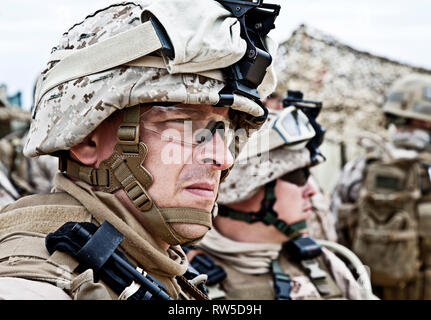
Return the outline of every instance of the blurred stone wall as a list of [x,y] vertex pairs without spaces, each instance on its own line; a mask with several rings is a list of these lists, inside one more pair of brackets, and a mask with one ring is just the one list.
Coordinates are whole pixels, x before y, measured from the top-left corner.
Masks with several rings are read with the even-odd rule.
[[353,159],[364,151],[357,145],[358,135],[365,130],[376,133],[383,137],[387,137],[389,133],[383,128],[384,120],[381,108],[388,90],[395,79],[411,73],[426,74],[431,74],[431,70],[415,67],[355,49],[317,30],[301,24],[286,42],[280,43],[275,63],[278,80],[277,92],[285,96],[287,89],[304,91],[304,98],[323,101],[323,110],[319,116],[319,120],[327,130],[325,142],[322,148],[326,153],[328,161],[313,170],[316,177],[325,192],[329,193],[335,185],[343,162],[342,153],[347,161]]

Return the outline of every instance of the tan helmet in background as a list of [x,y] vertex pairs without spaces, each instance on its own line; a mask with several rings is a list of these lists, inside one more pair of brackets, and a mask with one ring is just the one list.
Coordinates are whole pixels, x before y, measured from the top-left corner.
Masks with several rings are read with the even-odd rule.
[[431,122],[431,76],[419,75],[408,75],[395,82],[390,89],[383,107],[383,112],[388,115],[402,118],[422,120]]
[[[220,188],[218,203],[223,205],[240,202],[249,198],[255,194],[259,188],[270,182],[275,180],[288,173],[298,169],[315,165],[324,161],[323,157],[318,157],[319,161],[313,165],[310,156],[310,151],[306,148],[306,144],[315,136],[315,132],[305,115],[294,107],[290,107],[282,110],[270,110],[268,118],[263,127],[251,137],[236,160],[234,167],[230,172],[229,176],[221,183]],[[282,115],[291,113],[292,112],[299,114],[299,119],[302,119],[302,126],[301,135],[296,136],[298,141],[288,144],[281,136],[277,129],[277,123]]]
[[[269,117],[263,128],[253,135],[242,150],[229,176],[221,183],[218,202],[220,206],[218,214],[231,219],[245,221],[249,223],[261,222],[267,225],[272,225],[289,238],[297,237],[301,229],[305,228],[305,220],[290,224],[283,220],[278,218],[278,214],[273,207],[276,200],[275,191],[276,180],[281,179],[301,186],[307,183],[309,172],[308,168],[325,160],[318,150],[318,145],[314,142],[323,140],[323,132],[319,124],[304,113],[301,109],[294,106],[289,106],[281,110],[270,110]],[[263,186],[264,194],[259,211],[246,212],[234,209],[228,206],[249,199],[257,193]]]

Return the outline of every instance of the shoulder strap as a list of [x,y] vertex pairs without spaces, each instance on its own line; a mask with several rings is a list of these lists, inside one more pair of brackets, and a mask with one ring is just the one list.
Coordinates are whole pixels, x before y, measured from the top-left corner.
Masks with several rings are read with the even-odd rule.
[[321,295],[325,299],[330,299],[339,298],[343,297],[342,293],[332,277],[328,272],[321,268],[322,267],[324,268],[320,262],[316,259],[310,259],[301,261],[301,265],[303,269],[311,280]]
[[313,238],[306,236],[302,236],[286,242],[283,246],[283,248],[293,261],[296,261],[301,267],[306,274],[317,289],[322,298],[327,299],[342,297],[342,293],[331,276],[327,269],[321,261],[322,251],[320,246]]
[[[62,257],[56,254],[51,257],[45,247],[45,235],[31,232],[16,232],[3,236],[0,240],[0,261],[8,261],[9,263],[0,263],[0,277],[14,277],[47,282],[62,288],[70,288],[71,282],[76,275],[72,273],[75,267],[72,260]],[[11,263],[13,260],[17,262],[22,259],[32,257],[31,263]]]
[[275,258],[271,263],[271,268],[273,277],[274,287],[275,299],[278,300],[290,300],[292,299],[290,295],[291,291],[291,279],[289,275],[283,272],[277,260]]

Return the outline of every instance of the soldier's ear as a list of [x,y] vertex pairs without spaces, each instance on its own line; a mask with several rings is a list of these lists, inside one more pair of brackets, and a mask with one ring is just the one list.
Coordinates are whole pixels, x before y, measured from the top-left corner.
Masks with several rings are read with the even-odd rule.
[[97,162],[98,154],[97,149],[98,145],[94,138],[95,132],[94,131],[84,139],[80,144],[73,146],[70,150],[71,157],[85,165],[90,166],[94,166]]
[[112,153],[117,142],[117,131],[119,126],[122,121],[122,113],[116,113],[108,119],[104,121],[92,132],[79,144],[72,147],[70,150],[71,157],[76,160],[87,166],[98,167],[100,163],[111,156]]

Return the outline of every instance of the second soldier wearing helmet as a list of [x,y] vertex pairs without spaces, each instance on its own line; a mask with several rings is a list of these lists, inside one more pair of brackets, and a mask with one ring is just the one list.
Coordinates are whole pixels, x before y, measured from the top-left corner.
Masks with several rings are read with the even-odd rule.
[[[331,252],[317,244],[313,239],[306,235],[306,220],[311,213],[311,196],[316,192],[308,181],[310,167],[322,161],[316,141],[321,140],[321,129],[317,122],[298,108],[291,106],[281,111],[270,111],[269,120],[259,132],[252,137],[244,148],[228,178],[221,185],[219,200],[219,213],[214,222],[214,227],[197,246],[197,250],[187,252],[193,264],[199,269],[199,260],[205,259],[205,254],[214,260],[213,266],[222,267],[227,274],[224,279],[209,269],[210,296],[229,299],[325,299],[340,298],[359,299],[363,297],[361,289],[343,262]],[[218,278],[218,284],[211,281],[211,275]]]
[[[206,298],[195,286],[205,280],[190,269],[179,244],[189,244],[201,239],[211,227],[219,183],[233,164],[235,154],[230,146],[234,141],[234,130],[241,129],[246,132],[260,127],[266,117],[266,110],[259,100],[274,89],[271,59],[262,43],[271,44],[266,37],[280,8],[269,5],[262,16],[256,3],[244,4],[242,13],[266,19],[264,26],[248,37],[244,20],[233,16],[223,1],[204,0],[200,1],[177,1],[150,1],[115,4],[94,13],[67,31],[54,49],[36,89],[33,119],[24,152],[28,156],[51,154],[59,157],[61,174],[55,176],[55,193],[23,198],[3,209],[0,218],[0,251],[3,257],[12,257],[15,262],[13,267],[2,261],[0,268],[0,294],[1,298],[52,299],[173,299]],[[29,267],[22,255],[33,257],[37,262]]]

